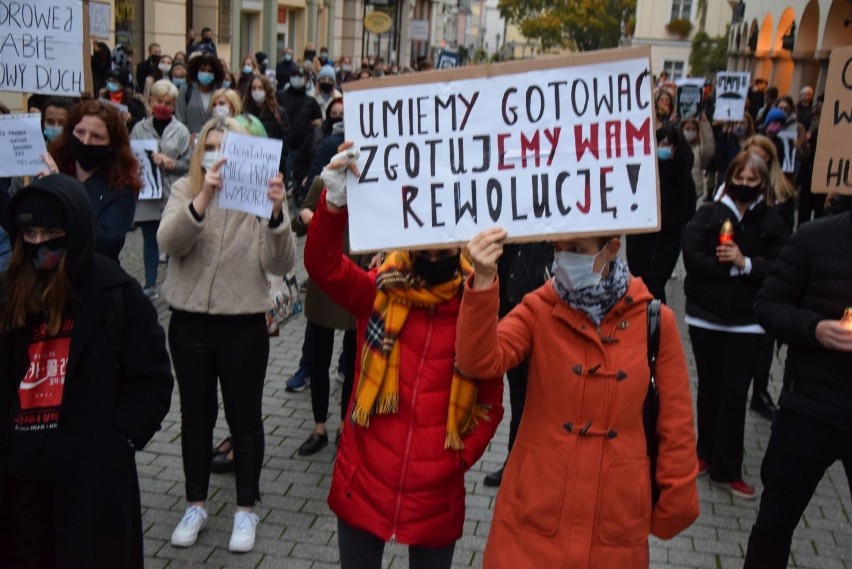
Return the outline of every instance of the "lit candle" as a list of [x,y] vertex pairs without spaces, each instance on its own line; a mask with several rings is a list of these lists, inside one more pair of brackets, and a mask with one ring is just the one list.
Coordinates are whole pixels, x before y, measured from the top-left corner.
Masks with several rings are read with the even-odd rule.
[[843,316],[841,319],[841,325],[848,330],[852,330],[852,307],[847,307],[844,312]]

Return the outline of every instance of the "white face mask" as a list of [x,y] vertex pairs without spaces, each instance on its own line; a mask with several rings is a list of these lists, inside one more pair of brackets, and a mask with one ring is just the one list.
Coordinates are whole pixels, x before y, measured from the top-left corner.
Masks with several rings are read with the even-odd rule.
[[161,63],[158,65],[158,69],[162,72],[160,73],[167,74],[171,69],[172,65],[168,63]]
[[596,285],[601,281],[602,275],[594,270],[595,259],[599,253],[592,255],[564,251],[556,252],[554,258],[553,271],[556,281],[564,288],[570,291],[582,289]]
[[264,102],[266,98],[266,92],[263,90],[253,90],[251,93],[252,98],[257,104]]
[[292,76],[290,79],[290,86],[296,89],[300,89],[305,86],[305,82],[304,78],[297,76]]
[[686,141],[691,142],[696,139],[697,133],[697,132],[693,130],[686,130],[682,132]]
[[221,118],[230,117],[231,115],[230,108],[225,105],[218,105],[213,108],[213,116]]
[[201,161],[201,165],[202,169],[206,170],[210,170],[218,159],[219,157],[219,151],[204,151]]

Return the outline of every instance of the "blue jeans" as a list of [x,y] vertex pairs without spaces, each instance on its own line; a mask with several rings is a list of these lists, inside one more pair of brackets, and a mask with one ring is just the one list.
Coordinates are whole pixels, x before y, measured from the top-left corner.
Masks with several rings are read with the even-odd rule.
[[137,225],[141,228],[143,237],[143,256],[145,279],[145,287],[156,287],[159,258],[159,250],[157,240],[157,232],[159,225],[159,220],[138,222]]

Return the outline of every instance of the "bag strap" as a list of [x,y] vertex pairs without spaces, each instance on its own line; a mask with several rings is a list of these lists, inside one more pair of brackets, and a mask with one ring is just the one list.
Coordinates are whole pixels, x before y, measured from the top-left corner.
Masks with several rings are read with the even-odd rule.
[[661,302],[659,299],[654,299],[647,304],[647,358],[650,371],[650,382],[656,390],[655,378],[656,372],[656,365],[659,349],[660,340]]

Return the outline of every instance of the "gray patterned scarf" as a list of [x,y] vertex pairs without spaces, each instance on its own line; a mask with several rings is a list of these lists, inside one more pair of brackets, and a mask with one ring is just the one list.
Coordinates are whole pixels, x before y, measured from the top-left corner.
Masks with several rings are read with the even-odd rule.
[[575,290],[567,290],[554,279],[553,285],[557,293],[562,300],[574,308],[587,314],[595,324],[600,324],[609,311],[627,291],[629,278],[628,266],[624,260],[617,258],[611,263],[608,277],[601,280],[598,284]]

